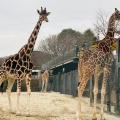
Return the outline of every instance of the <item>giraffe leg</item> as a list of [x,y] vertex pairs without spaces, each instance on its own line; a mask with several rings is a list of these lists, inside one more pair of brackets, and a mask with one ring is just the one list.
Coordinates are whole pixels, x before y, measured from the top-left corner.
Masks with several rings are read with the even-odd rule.
[[19,77],[17,80],[17,110],[16,114],[17,116],[21,116],[21,114],[19,108],[19,101],[21,90],[21,79]]
[[99,120],[105,120],[104,115],[104,109],[103,111],[104,105],[104,100],[105,92],[105,88],[102,88],[101,93],[101,109],[100,113],[101,119]]
[[88,80],[87,81],[85,80],[86,81],[81,80],[80,85],[78,87],[78,97],[79,95],[78,99],[77,110],[76,114],[77,120],[83,120],[81,109],[81,101],[82,95],[83,93]]
[[44,88],[44,82],[42,82],[42,87],[41,92],[43,92]]
[[6,90],[7,96],[8,94],[9,106],[9,111],[13,113],[14,113],[12,110],[11,95],[11,91],[14,81],[15,80],[11,79],[9,80],[8,81],[8,85]]
[[95,76],[94,88],[93,93],[94,91],[94,105],[93,112],[93,116],[92,120],[97,120],[96,113],[96,103],[98,91],[98,78],[99,77]]
[[48,91],[47,90],[47,86],[48,82],[47,81],[49,80],[46,79],[45,87],[44,92]]
[[76,114],[77,120],[81,120],[79,119],[83,120],[81,109],[81,100],[82,96],[80,96],[78,97],[77,110]]
[[31,75],[27,75],[26,79],[27,93],[27,104],[26,113],[26,117],[30,117],[30,100],[31,88],[30,87]]
[[96,113],[96,104],[98,91],[98,80],[100,75],[103,71],[101,68],[101,70],[97,68],[95,69],[94,80],[94,91],[93,89],[94,95],[94,103],[93,114],[93,118],[91,119],[96,120],[97,120]]
[[104,109],[103,111],[104,107],[104,99],[106,91],[106,87],[108,75],[107,70],[105,70],[103,78],[102,86],[101,93],[101,112],[100,110],[101,119],[99,120],[105,120],[104,115]]

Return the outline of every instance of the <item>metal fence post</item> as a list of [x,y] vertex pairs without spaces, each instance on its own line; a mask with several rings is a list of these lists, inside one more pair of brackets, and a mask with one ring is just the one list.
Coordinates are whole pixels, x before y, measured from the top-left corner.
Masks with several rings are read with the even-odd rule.
[[120,77],[119,79],[120,75],[119,76],[120,72],[120,37],[118,40],[117,52],[116,65],[116,74],[117,72],[116,76],[117,74],[116,79],[116,113],[119,114],[120,112],[120,95],[119,91],[120,87]]
[[61,73],[59,71],[58,76],[58,85],[57,83],[58,87],[58,92],[60,92],[61,88]]
[[93,93],[93,81],[92,83],[93,79],[93,75],[90,79],[90,90],[89,88],[90,94],[90,106],[92,106]]
[[107,84],[107,112],[111,112],[111,94],[110,83],[110,79],[109,77]]

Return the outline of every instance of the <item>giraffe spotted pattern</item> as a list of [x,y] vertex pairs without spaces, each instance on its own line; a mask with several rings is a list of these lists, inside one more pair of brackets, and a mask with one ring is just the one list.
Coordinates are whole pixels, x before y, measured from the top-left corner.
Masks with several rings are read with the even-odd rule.
[[97,119],[96,116],[96,102],[98,91],[98,80],[101,73],[103,73],[103,77],[101,93],[101,111],[100,109],[101,120],[104,120],[104,113],[103,109],[104,105],[104,99],[106,88],[107,81],[113,59],[113,56],[111,52],[112,50],[112,46],[116,40],[114,36],[115,32],[116,34],[117,32],[115,28],[115,22],[120,20],[120,11],[118,11],[115,7],[115,11],[111,16],[109,20],[107,33],[104,39],[100,41],[97,42],[97,46],[95,47],[89,48],[82,53],[84,54],[80,57],[78,65],[78,69],[79,81],[80,83],[78,87],[78,94],[79,98],[78,102],[77,111],[76,116],[77,114],[77,120],[81,120],[83,119],[81,111],[81,98],[85,88],[88,81],[93,74],[94,76],[94,91],[93,89],[94,95],[94,101],[93,118],[91,119],[95,120]]
[[19,100],[21,89],[21,80],[25,78],[26,79],[27,95],[27,101],[26,116],[30,117],[30,98],[31,90],[30,86],[31,76],[32,72],[33,64],[31,61],[31,55],[33,51],[36,42],[37,36],[38,34],[43,21],[49,22],[47,17],[50,13],[51,12],[47,12],[46,7],[44,10],[41,6],[41,11],[37,10],[37,11],[39,15],[39,19],[35,27],[28,40],[27,44],[26,44],[22,47],[18,53],[10,57],[3,63],[1,68],[0,69],[0,85],[1,85],[3,81],[7,79],[8,80],[8,84],[6,92],[7,92],[8,96],[9,104],[9,108],[12,113],[11,93],[11,89],[16,78],[17,82],[17,108],[16,115],[21,115],[19,108]]

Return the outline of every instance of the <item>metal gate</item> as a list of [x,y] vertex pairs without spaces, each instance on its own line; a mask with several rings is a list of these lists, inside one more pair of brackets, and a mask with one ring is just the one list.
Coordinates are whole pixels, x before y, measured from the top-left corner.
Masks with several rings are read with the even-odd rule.
[[116,63],[116,75],[115,73],[116,77],[116,89],[115,87],[116,95],[116,101],[115,112],[118,114],[120,114],[120,39],[119,37],[117,49]]

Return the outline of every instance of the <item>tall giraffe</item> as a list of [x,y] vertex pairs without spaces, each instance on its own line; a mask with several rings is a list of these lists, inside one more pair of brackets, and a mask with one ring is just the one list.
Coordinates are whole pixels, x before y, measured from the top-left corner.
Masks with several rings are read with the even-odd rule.
[[18,53],[8,58],[2,65],[0,73],[0,85],[6,79],[8,79],[8,84],[7,89],[6,91],[8,96],[9,102],[9,108],[12,113],[11,95],[11,91],[13,84],[16,78],[17,80],[17,110],[16,115],[21,115],[19,108],[19,100],[21,89],[21,80],[25,78],[26,79],[27,95],[27,103],[26,116],[30,116],[30,97],[31,91],[30,86],[31,76],[33,65],[33,63],[31,61],[31,55],[33,51],[37,37],[38,34],[43,21],[49,22],[47,16],[51,13],[46,11],[46,7],[44,10],[41,6],[41,11],[37,10],[37,11],[39,15],[39,19],[32,33],[31,34],[30,38],[28,39],[28,43],[23,46]]
[[78,63],[78,69],[79,81],[80,83],[78,87],[78,102],[77,111],[76,116],[77,114],[77,120],[83,119],[81,111],[81,98],[84,91],[86,85],[91,76],[94,74],[94,91],[93,89],[94,95],[94,103],[93,114],[93,118],[91,119],[95,120],[97,119],[96,116],[96,102],[98,91],[98,80],[101,73],[103,73],[103,79],[101,93],[101,111],[100,109],[101,120],[104,120],[104,113],[103,109],[104,99],[106,88],[106,87],[108,76],[110,72],[111,65],[113,57],[111,53],[111,50],[112,46],[116,39],[114,37],[115,31],[116,33],[115,26],[115,22],[118,20],[120,20],[120,11],[118,11],[115,7],[115,11],[111,16],[109,20],[107,33],[104,39],[98,42],[97,47],[93,48],[89,48],[83,52],[83,55],[80,59]]

